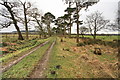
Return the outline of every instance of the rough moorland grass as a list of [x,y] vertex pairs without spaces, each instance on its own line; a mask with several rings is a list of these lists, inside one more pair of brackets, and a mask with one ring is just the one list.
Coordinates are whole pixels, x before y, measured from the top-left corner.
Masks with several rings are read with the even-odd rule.
[[[48,66],[48,70],[46,72],[47,78],[96,78],[100,76],[95,75],[95,73],[91,70],[95,70],[99,72],[103,72],[105,74],[102,74],[100,75],[103,76],[106,74],[104,72],[105,71],[101,71],[96,68],[97,65],[96,64],[92,66],[89,66],[91,65],[84,60],[80,58],[82,57],[80,56],[87,55],[88,55],[89,60],[92,61],[92,59],[96,59],[97,62],[97,60],[100,61],[101,63],[105,63],[103,62],[108,61],[110,64],[111,62],[116,63],[114,62],[118,60],[114,59],[116,58],[114,53],[110,54],[111,55],[104,53],[103,55],[99,56],[93,54],[89,48],[87,48],[87,50],[80,52],[76,52],[72,51],[73,46],[75,48],[77,47],[79,50],[83,48],[82,47],[80,48],[76,46],[76,44],[75,39],[64,38],[64,41],[66,42],[60,42],[60,38],[57,38],[57,40],[56,44],[53,49],[52,52]],[[57,69],[56,67],[57,65],[61,65],[61,69]],[[57,73],[55,74],[51,74],[51,71],[55,71]],[[65,49],[69,49],[69,51],[68,51]],[[86,49],[86,46],[83,47]],[[112,73],[113,75],[115,74],[113,73]],[[64,47],[64,51],[63,49]],[[94,66],[96,67],[93,67]]]
[[[70,48],[68,45],[76,45],[71,42],[70,43],[68,42],[69,40],[66,41],[70,44],[63,46],[62,44],[64,43],[60,43],[60,39],[58,37],[57,40],[56,44],[53,49],[52,52],[51,57],[50,55],[50,60],[48,66],[48,70],[46,72],[47,77],[50,78],[71,78],[75,77],[75,73],[77,72],[78,68],[77,66],[76,68],[76,64],[75,66],[73,61],[78,55],[73,52],[69,51],[64,51],[63,48],[71,49]],[[57,69],[56,67],[57,65],[61,65],[61,69]],[[52,72],[50,71],[56,71],[56,74],[55,75],[50,73]]]
[[[44,42],[50,39],[50,38],[46,39],[37,40],[36,44],[35,44],[32,46],[24,48],[13,53],[8,54],[4,56],[1,58],[0,57],[0,61],[4,62],[2,63],[7,62],[8,59],[9,61],[9,59],[14,57],[15,56],[20,56],[18,55],[26,51],[31,49],[36,46],[39,45]],[[24,44],[23,43],[23,45],[24,45]],[[21,54],[21,56],[22,56],[22,55]]]
[[42,47],[38,49],[34,52],[28,56],[26,57],[21,61],[17,64],[12,67],[6,72],[3,73],[2,77],[5,78],[26,78],[29,74],[34,68],[35,66],[42,57],[45,52],[49,47],[51,45],[52,41],[49,42],[49,43]]
[[118,57],[117,59],[116,54],[113,55],[109,54],[105,54],[107,53],[104,54],[100,56],[98,56],[98,59],[103,62],[106,61],[113,63],[117,62],[118,61]]

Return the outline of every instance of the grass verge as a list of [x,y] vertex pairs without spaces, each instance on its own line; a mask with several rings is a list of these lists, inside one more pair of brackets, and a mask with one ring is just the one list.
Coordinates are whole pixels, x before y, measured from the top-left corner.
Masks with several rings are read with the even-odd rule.
[[17,64],[12,67],[7,71],[3,73],[2,77],[5,78],[25,78],[30,74],[28,73],[32,73],[31,72],[34,68],[35,66],[42,57],[45,52],[51,44],[52,42],[51,40],[49,43],[42,47],[38,49],[34,52],[33,53],[26,57]]
[[46,39],[41,39],[37,41],[35,45],[28,47],[24,48],[13,53],[8,54],[4,56],[1,58],[0,57],[0,62],[1,60],[3,65],[4,65],[10,62],[12,61],[10,60],[13,60],[19,57],[20,57],[28,52],[33,48],[48,40],[50,40],[50,38]]
[[[64,46],[64,44],[63,46],[64,42],[62,43],[60,42],[60,38],[57,38],[57,40],[55,46],[54,46],[50,56],[50,60],[48,64],[48,70],[46,72],[47,78],[71,78],[75,77],[74,73],[77,71],[74,70],[75,66],[74,64],[73,66],[73,62],[72,58],[73,60],[76,56],[71,51],[64,51],[63,48],[64,48],[66,49],[64,50],[66,50],[70,48],[69,46],[70,45],[76,45],[71,42],[69,43],[68,41],[69,45],[68,45],[65,45],[65,48]],[[57,69],[56,66],[59,65],[62,67],[59,69]],[[51,74],[52,71],[55,71],[57,73],[55,74]]]

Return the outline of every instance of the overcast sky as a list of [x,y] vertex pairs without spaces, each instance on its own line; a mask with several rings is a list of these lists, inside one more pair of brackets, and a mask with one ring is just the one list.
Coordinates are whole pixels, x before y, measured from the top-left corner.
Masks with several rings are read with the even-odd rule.
[[[110,20],[113,21],[115,20],[115,17],[117,17],[118,3],[120,0],[100,0],[100,2],[90,7],[89,7],[87,12],[83,10],[82,10],[80,14],[81,14],[81,20],[85,20],[86,15],[87,15],[93,12],[98,10],[99,11],[103,13],[103,15],[105,18]],[[34,3],[35,6],[39,8],[39,10],[41,10],[44,12],[42,13],[50,12],[56,16],[57,17],[64,15],[64,10],[69,6],[63,3],[65,2],[62,2],[62,0],[29,0]],[[3,31],[1,32],[6,31],[11,31],[15,30],[14,27],[10,27],[6,29],[1,30]],[[73,27],[72,32],[75,32],[75,27]]]

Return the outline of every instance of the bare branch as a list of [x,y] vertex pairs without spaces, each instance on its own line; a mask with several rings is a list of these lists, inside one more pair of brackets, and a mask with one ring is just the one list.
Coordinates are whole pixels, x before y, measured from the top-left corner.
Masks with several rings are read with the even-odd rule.
[[105,20],[103,16],[101,15],[103,14],[97,11],[93,13],[88,16],[87,15],[86,22],[89,27],[91,35],[95,38],[98,31],[102,30],[103,29],[107,29],[105,28],[109,22],[109,20]]
[[4,21],[4,24],[2,21],[0,24],[2,27],[2,28],[6,28],[10,26],[10,25],[14,23],[11,21]]

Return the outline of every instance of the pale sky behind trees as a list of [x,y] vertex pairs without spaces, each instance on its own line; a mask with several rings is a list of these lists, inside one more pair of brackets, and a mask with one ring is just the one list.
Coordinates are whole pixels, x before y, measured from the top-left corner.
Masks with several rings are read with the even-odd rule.
[[[118,3],[120,0],[100,0],[100,2],[98,2],[98,3],[94,5],[89,7],[87,11],[83,10],[82,10],[80,14],[81,16],[80,15],[80,20],[81,20],[85,21],[86,17],[86,15],[93,13],[94,11],[98,11],[103,13],[103,17],[104,15],[105,19],[108,19],[112,22],[116,19],[117,15],[118,7]],[[67,4],[63,4],[65,3],[61,0],[28,0],[26,1],[30,1],[34,3],[33,5],[43,12],[43,13],[50,12],[56,16],[56,18],[60,16],[62,16],[66,13],[64,11],[68,6]],[[14,27],[15,26],[10,26],[9,28],[5,28],[0,31],[1,32],[7,32],[16,31]],[[72,33],[75,33],[76,31],[76,26],[75,24],[72,28]],[[107,33],[111,33],[109,32],[111,31],[107,32]],[[103,33],[105,32],[101,32],[99,33]],[[23,1],[25,0],[21,0]]]

